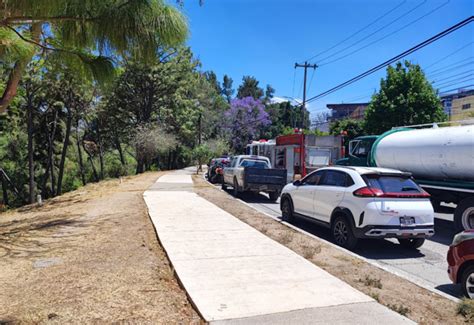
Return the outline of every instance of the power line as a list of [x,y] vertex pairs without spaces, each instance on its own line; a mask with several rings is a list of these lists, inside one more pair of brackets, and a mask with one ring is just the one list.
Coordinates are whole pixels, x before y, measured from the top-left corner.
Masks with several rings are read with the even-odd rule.
[[446,77],[440,79],[436,79],[432,82],[434,83],[438,83],[438,82],[451,79],[455,77],[459,77],[459,76],[474,72],[474,69],[469,70],[465,71],[464,71],[460,73]]
[[345,101],[347,102],[356,101],[362,99],[367,98],[372,96],[374,94],[367,94],[365,95],[356,97],[348,99],[348,100]]
[[430,68],[431,66],[435,65],[440,62],[441,62],[450,57],[456,54],[461,51],[465,48],[469,46],[474,43],[474,42],[471,42],[466,45],[452,52],[438,60],[431,64],[425,67],[425,70]]
[[[381,31],[398,21],[417,9],[423,5],[428,1],[424,0],[424,1],[413,8],[405,12],[404,13],[388,23],[369,34],[361,39],[360,39],[339,51],[339,53],[343,52],[353,47],[363,41],[367,39]],[[334,53],[333,55],[329,55],[319,60],[319,62],[322,62],[332,57],[333,57]]]
[[430,38],[420,43],[390,59],[370,69],[365,72],[358,75],[328,90],[310,98],[307,102],[313,101],[328,95],[357,81],[379,70],[424,47],[446,36],[460,28],[470,23],[474,20],[474,16],[470,16],[462,21],[437,34]]
[[443,69],[440,71],[436,73],[432,73],[427,75],[428,76],[431,78],[435,76],[444,75],[442,74],[448,73],[461,68],[472,65],[474,62],[474,60],[463,64],[461,64],[456,66]]
[[[472,79],[462,81],[456,82],[453,83],[448,85],[444,85],[444,86],[436,88],[437,89],[439,89],[437,90],[449,87],[460,84],[460,83],[468,81],[474,80],[474,78],[470,78]],[[462,86],[458,87],[456,88],[462,88],[460,87]]]
[[[429,74],[433,74],[439,71],[444,70],[458,64],[463,63],[466,61],[471,60],[473,60],[474,62],[474,57],[472,56],[465,58],[461,60],[454,62],[446,66],[444,66],[442,67],[429,72]],[[425,68],[424,70],[426,71],[427,69]]]
[[328,62],[321,64],[321,66],[324,66],[341,60],[366,48],[387,38],[412,25],[417,22],[438,10],[449,3],[451,1],[449,0],[448,1],[435,8],[427,13],[396,30],[363,46],[349,53],[342,56],[336,58]]
[[311,57],[304,61],[310,61],[318,57],[323,54],[328,52],[337,47],[366,29],[382,19],[406,3],[406,0],[402,1],[402,2],[380,16],[370,23],[364,27],[360,29],[341,41],[327,49],[320,52]]
[[308,93],[311,88],[312,82],[314,77],[315,71],[315,69],[313,69],[310,79],[309,85],[308,88]]
[[441,88],[446,86],[446,84],[453,85],[453,84],[457,84],[462,82],[469,81],[474,79],[472,76],[474,76],[474,74],[472,74],[462,77],[446,82],[440,83],[442,84],[435,85],[436,88]]
[[[474,84],[471,84],[467,85],[459,86],[459,87],[448,90],[446,90],[442,92],[438,93],[441,95],[441,94],[445,94],[453,91],[457,91],[461,89],[466,89],[470,87],[474,87]],[[440,89],[443,88],[447,88],[445,87],[441,87]]]

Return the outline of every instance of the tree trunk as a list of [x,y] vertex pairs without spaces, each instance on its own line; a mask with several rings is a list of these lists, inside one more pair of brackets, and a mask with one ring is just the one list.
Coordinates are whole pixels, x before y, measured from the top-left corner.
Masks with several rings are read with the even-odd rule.
[[83,185],[85,185],[87,184],[84,171],[84,167],[82,153],[80,142],[78,127],[79,129],[79,122],[77,119],[76,124],[76,131],[75,129],[76,137],[76,142],[78,153],[78,159],[80,171],[80,174]]
[[23,59],[25,60],[20,60],[16,62],[10,74],[4,91],[2,96],[0,99],[0,114],[6,113],[8,107],[16,95],[18,86],[22,75],[30,59]]
[[7,183],[4,176],[2,171],[0,169],[0,179],[2,187],[2,190],[3,204],[7,206],[9,205],[8,195],[7,188]]
[[97,123],[97,140],[99,148],[99,154],[100,172],[100,179],[104,180],[104,168],[103,149],[101,137],[100,121],[98,118]]
[[88,158],[92,168],[95,181],[98,182],[100,180],[98,175],[97,170],[93,162],[93,160],[92,156],[89,155],[89,158]]
[[[6,112],[10,104],[16,95],[19,83],[21,79],[22,75],[28,64],[32,59],[33,55],[16,62],[10,74],[1,98],[0,99],[0,115]],[[34,41],[39,42],[40,35],[42,30],[42,23],[33,23],[31,28],[32,38]]]
[[44,197],[46,197],[46,186],[48,179],[51,173],[51,195],[54,196],[55,185],[54,176],[54,141],[57,123],[57,117],[58,113],[56,109],[54,113],[53,123],[53,127],[51,132],[49,132],[49,127],[47,131],[48,133],[48,159],[47,166],[41,185],[41,190]]
[[122,166],[125,166],[126,164],[125,158],[124,157],[122,148],[119,140],[116,137],[115,141],[116,143],[116,147],[119,153],[119,155]]
[[82,141],[82,144],[85,152],[87,153],[89,162],[90,162],[94,177],[95,182],[97,182],[99,181],[99,177],[97,171],[97,170],[93,162],[93,158],[89,151],[87,150],[85,146],[84,141]]
[[69,108],[67,110],[66,132],[63,144],[62,153],[59,168],[58,176],[57,191],[56,195],[61,195],[62,193],[62,183],[64,171],[64,168],[69,141],[72,124],[72,114]]
[[29,195],[28,202],[31,204],[35,202],[35,193],[34,168],[33,135],[33,116],[32,107],[30,99],[28,99],[27,112],[27,127],[28,143],[27,147],[28,155],[29,180]]
[[173,150],[169,149],[168,156],[167,169],[170,170],[171,170],[171,165],[172,151]]
[[137,161],[136,174],[139,174],[144,172],[144,162],[143,158],[139,156],[138,158],[137,156]]

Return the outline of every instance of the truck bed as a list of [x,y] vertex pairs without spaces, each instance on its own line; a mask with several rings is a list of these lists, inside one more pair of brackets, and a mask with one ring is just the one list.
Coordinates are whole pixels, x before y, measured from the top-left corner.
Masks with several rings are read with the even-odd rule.
[[286,185],[287,181],[287,173],[286,169],[265,169],[249,167],[245,167],[244,172],[244,186],[245,190],[276,191],[280,191]]

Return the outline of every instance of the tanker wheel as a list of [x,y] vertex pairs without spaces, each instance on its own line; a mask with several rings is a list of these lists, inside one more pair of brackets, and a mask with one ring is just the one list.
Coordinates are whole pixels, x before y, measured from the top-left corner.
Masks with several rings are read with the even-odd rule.
[[474,229],[474,197],[469,197],[471,198],[466,198],[461,201],[457,206],[454,213],[454,223],[456,232],[460,232],[464,230]]

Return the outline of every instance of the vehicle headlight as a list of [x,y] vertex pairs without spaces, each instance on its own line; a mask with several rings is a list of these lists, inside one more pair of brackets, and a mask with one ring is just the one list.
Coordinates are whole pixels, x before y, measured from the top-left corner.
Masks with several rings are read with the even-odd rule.
[[452,242],[451,246],[456,246],[463,242],[467,240],[474,239],[474,230],[467,230],[469,231],[464,231],[455,235]]

